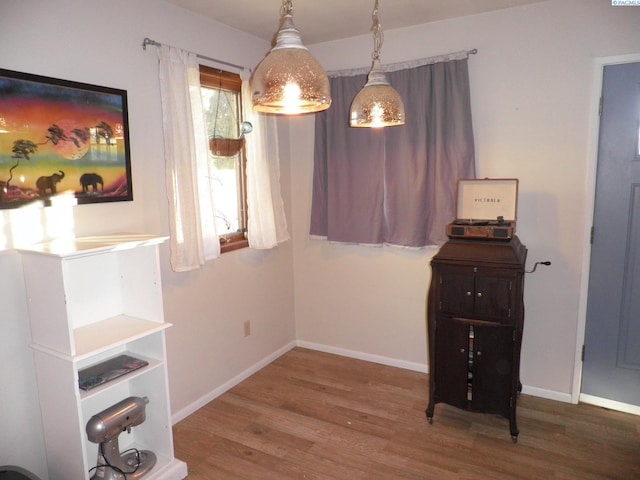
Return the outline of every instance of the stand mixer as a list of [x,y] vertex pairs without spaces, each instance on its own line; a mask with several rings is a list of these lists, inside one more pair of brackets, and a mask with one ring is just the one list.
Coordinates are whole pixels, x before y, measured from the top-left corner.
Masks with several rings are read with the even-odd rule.
[[138,480],[151,470],[156,462],[156,456],[153,452],[146,450],[135,450],[128,453],[120,454],[118,440],[119,434],[125,431],[130,432],[132,427],[139,425],[145,421],[145,406],[149,401],[147,397],[135,397],[131,396],[119,402],[91,417],[86,426],[87,437],[91,442],[99,444],[98,457],[98,465],[91,480]]

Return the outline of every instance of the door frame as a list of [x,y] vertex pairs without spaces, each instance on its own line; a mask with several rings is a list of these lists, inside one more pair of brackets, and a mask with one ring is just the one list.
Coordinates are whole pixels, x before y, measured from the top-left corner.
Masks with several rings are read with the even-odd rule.
[[586,204],[583,236],[583,247],[582,272],[580,289],[577,334],[575,351],[573,383],[571,397],[572,403],[576,404],[580,401],[619,411],[640,415],[640,407],[619,402],[612,400],[595,397],[581,393],[582,369],[582,350],[585,338],[591,250],[591,230],[595,209],[595,194],[599,141],[600,119],[599,111],[602,92],[604,67],[611,65],[640,62],[640,53],[606,57],[601,57],[594,59],[591,101],[589,112],[588,153],[586,175]]

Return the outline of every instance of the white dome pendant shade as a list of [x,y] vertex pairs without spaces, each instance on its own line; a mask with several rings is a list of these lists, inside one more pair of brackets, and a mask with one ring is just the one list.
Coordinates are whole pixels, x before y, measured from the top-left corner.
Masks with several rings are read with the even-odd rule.
[[267,113],[284,114],[295,114],[319,112],[327,109],[331,104],[329,80],[323,68],[302,43],[300,33],[293,23],[292,13],[293,9],[291,0],[285,0],[283,7],[283,18],[282,25],[277,33],[276,44],[255,70],[251,81],[252,99],[254,110]]
[[351,127],[361,127],[376,128],[401,125],[405,125],[405,111],[403,101],[400,95],[389,83],[381,67],[379,58],[383,39],[382,29],[378,19],[378,0],[376,0],[373,13],[373,23],[374,47],[372,67],[368,75],[368,80],[363,88],[352,101],[349,121]]

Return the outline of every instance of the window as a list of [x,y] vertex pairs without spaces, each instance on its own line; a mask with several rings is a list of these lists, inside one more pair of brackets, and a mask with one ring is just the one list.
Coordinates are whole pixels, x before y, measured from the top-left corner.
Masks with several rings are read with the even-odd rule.
[[200,78],[204,113],[207,126],[210,150],[210,161],[212,162],[215,188],[214,192],[216,212],[216,227],[221,243],[221,253],[248,246],[247,235],[246,178],[244,141],[240,138],[240,128],[242,117],[241,79],[239,75],[200,65]]

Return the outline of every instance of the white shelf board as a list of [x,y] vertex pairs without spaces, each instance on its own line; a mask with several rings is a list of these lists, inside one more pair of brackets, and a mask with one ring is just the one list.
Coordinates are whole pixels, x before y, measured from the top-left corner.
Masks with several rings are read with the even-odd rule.
[[20,247],[16,250],[27,253],[32,253],[62,257],[77,257],[97,254],[106,252],[123,250],[143,246],[159,244],[167,240],[168,236],[161,236],[145,234],[118,234],[116,235],[64,238]]
[[108,350],[163,330],[172,326],[169,322],[155,322],[125,315],[118,315],[118,316],[75,329],[74,334],[76,352],[75,350],[74,360],[80,360]]
[[82,401],[86,400],[120,384],[128,382],[157,368],[164,364],[160,361],[139,355],[137,353],[127,352],[123,353],[148,361],[148,365],[130,372],[107,382],[99,386],[87,391],[79,389],[81,402]]

